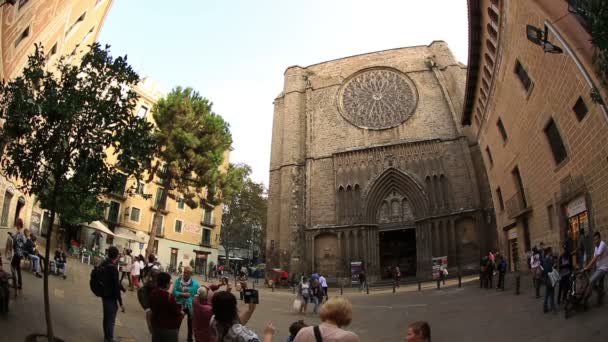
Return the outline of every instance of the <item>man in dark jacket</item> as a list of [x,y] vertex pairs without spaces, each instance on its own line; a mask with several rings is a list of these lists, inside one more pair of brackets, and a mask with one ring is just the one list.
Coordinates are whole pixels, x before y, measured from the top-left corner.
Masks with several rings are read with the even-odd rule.
[[120,254],[118,248],[111,246],[108,250],[107,259],[101,264],[104,289],[104,293],[102,297],[103,311],[103,320],[104,342],[114,342],[114,330],[115,322],[119,304],[124,313],[124,308],[121,296],[121,291],[126,291],[119,281],[119,274],[117,265]]

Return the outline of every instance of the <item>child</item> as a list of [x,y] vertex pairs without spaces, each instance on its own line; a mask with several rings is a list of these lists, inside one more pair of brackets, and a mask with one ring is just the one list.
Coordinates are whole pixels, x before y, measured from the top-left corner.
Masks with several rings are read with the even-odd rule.
[[290,329],[289,327],[290,336],[288,337],[287,342],[293,342],[295,338],[298,333],[302,328],[307,327],[307,326],[302,319],[291,324]]
[[406,339],[407,342],[431,342],[431,334],[430,327],[428,323],[423,321],[418,321],[410,324],[408,327]]

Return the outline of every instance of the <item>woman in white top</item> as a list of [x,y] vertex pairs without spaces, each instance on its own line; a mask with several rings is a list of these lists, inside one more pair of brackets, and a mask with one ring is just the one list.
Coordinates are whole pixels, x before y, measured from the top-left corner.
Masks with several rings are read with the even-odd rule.
[[133,260],[132,264],[130,266],[130,274],[132,281],[132,286],[130,286],[130,290],[133,290],[134,287],[138,289],[139,289],[139,285],[140,273],[143,268],[143,263],[138,257],[134,257]]
[[302,282],[300,285],[299,294],[301,296],[302,300],[302,305],[300,309],[300,313],[306,313],[307,311],[307,305],[308,303],[311,299],[311,290],[309,281],[307,277],[303,277]]
[[120,270],[122,274],[120,280],[122,286],[122,282],[125,277],[127,278],[129,283],[129,287],[132,288],[132,283],[130,274],[131,272],[132,257],[131,256],[131,250],[127,249],[126,248],[124,254],[120,259]]

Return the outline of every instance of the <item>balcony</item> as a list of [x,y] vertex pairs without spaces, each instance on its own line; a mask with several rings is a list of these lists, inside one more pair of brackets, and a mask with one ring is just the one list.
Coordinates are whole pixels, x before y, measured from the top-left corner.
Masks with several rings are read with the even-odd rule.
[[566,201],[579,194],[586,186],[584,177],[582,175],[574,176],[574,177],[569,175],[560,181],[560,195],[562,200]]
[[212,228],[214,228],[216,225],[215,219],[212,217],[203,217],[202,222],[201,220],[201,225]]
[[506,201],[506,210],[508,218],[513,219],[519,218],[521,216],[528,213],[528,212],[532,211],[532,205],[529,196],[525,195],[526,191],[525,190],[522,192],[518,192]]

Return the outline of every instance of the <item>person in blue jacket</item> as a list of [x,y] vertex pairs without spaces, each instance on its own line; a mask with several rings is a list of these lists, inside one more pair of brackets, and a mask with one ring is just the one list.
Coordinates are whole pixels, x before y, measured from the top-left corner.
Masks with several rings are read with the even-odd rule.
[[186,266],[183,271],[183,275],[177,278],[174,284],[174,295],[177,299],[177,303],[182,305],[183,311],[187,314],[188,335],[187,342],[193,342],[192,327],[192,312],[193,298],[197,295],[200,285],[192,276],[192,267]]

